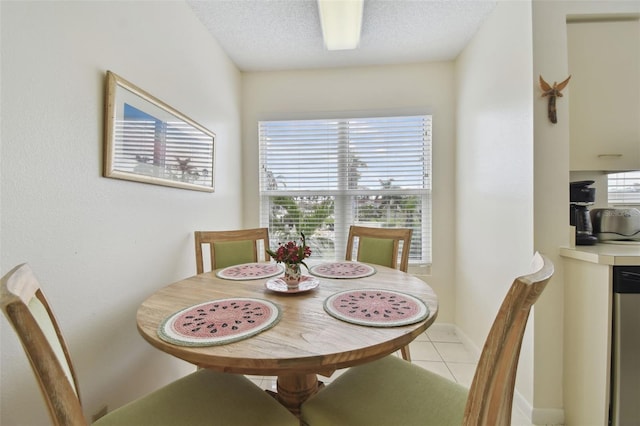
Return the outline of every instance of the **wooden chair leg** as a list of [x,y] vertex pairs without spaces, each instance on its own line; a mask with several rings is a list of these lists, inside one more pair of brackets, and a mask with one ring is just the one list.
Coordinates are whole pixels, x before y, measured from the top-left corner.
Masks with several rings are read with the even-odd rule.
[[409,345],[405,345],[407,346],[401,348],[401,354],[403,359],[410,362],[411,360]]

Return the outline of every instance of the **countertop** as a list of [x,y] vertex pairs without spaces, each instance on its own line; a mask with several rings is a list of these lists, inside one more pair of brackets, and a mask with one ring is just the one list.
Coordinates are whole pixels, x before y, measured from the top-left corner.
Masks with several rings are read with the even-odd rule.
[[640,244],[636,245],[598,243],[598,244],[591,246],[560,247],[560,255],[564,257],[598,264],[615,266],[622,265],[627,266],[636,265],[640,265]]

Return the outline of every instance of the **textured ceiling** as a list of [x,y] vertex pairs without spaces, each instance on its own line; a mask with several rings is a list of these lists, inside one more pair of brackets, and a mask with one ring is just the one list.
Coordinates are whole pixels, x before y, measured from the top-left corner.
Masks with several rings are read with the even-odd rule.
[[365,0],[364,7],[361,42],[358,49],[345,51],[328,51],[324,49],[318,9],[316,0],[186,0],[196,15],[240,69],[246,71],[301,69],[367,65],[376,65],[451,60],[458,55],[496,5],[496,1],[478,0]]

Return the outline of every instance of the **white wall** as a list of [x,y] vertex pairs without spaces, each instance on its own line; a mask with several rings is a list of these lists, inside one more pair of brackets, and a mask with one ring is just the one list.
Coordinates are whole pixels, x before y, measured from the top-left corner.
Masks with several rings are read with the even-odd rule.
[[[196,229],[221,229],[241,227],[240,74],[184,2],[1,2],[2,104],[0,153],[1,165],[0,273],[5,274],[13,265],[28,261],[38,274],[63,327],[77,368],[86,414],[91,415],[106,403],[112,409],[194,368],[152,348],[137,334],[135,317],[138,304],[158,288],[195,272],[192,232]],[[216,190],[214,194],[101,178],[104,74],[108,68],[144,89],[216,133]],[[2,318],[1,363],[1,425],[27,425],[50,424],[44,403],[16,338]]]
[[[531,6],[529,2],[499,2],[497,7],[456,61],[457,106],[456,113],[457,140],[456,155],[456,296],[455,323],[478,348],[482,347],[501,303],[514,277],[528,272],[534,250],[533,235],[533,146]],[[532,334],[528,333],[523,344],[517,388],[526,401],[532,401],[533,387]]]
[[[534,406],[533,419],[539,424],[556,422],[562,415],[562,345],[563,333],[561,325],[563,321],[563,274],[562,261],[558,254],[558,247],[569,244],[568,226],[569,184],[569,110],[568,105],[571,100],[571,83],[563,92],[564,96],[557,101],[558,124],[551,124],[547,117],[547,100],[537,97],[541,93],[535,81],[534,122],[534,162],[535,166],[534,197],[535,247],[550,256],[556,265],[556,272],[547,289],[536,306],[535,327],[534,370],[536,379],[534,393]],[[563,81],[568,75],[566,19],[568,15],[589,15],[598,16],[610,14],[629,13],[640,14],[640,1],[611,0],[607,1],[554,1],[534,0],[533,5],[533,75],[536,80],[540,74],[548,81]],[[548,407],[544,411],[538,407]],[[572,419],[566,419],[568,425]]]
[[[255,72],[243,74],[242,118],[243,122],[243,152],[245,223],[252,226],[259,225],[258,148],[257,122],[261,120],[325,118],[425,113],[433,114],[433,211],[432,218],[433,240],[433,265],[429,276],[424,277],[437,293],[440,301],[439,321],[451,322],[453,318],[454,301],[453,270],[453,240],[452,233],[454,228],[453,199],[454,166],[453,161],[455,135],[454,128],[454,103],[453,64],[448,62],[397,66],[388,66],[281,72]],[[409,271],[421,275],[427,273],[417,268]]]

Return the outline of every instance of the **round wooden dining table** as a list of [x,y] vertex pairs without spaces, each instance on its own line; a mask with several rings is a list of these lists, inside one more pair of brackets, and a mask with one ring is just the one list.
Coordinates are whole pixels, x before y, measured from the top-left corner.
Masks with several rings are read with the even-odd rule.
[[[307,291],[289,294],[270,290],[265,285],[268,279],[230,280],[218,277],[214,271],[192,276],[159,289],[141,304],[137,313],[137,326],[140,333],[150,344],[162,351],[201,367],[230,373],[267,376],[277,376],[277,398],[286,407],[297,415],[302,403],[319,389],[318,375],[329,377],[338,369],[369,362],[393,353],[411,342],[434,322],[438,312],[438,299],[433,290],[422,280],[405,272],[377,265],[372,265],[376,271],[373,275],[354,279],[314,277],[320,281],[317,287]],[[159,335],[159,330],[167,318],[188,307],[210,301],[223,300],[230,298],[248,298],[270,301],[279,308],[280,317],[274,326],[242,340],[210,346],[193,346],[171,343]],[[325,300],[338,292],[363,289],[390,290],[419,299],[429,308],[425,318],[409,325],[374,327],[347,322],[328,314],[324,307]]]

